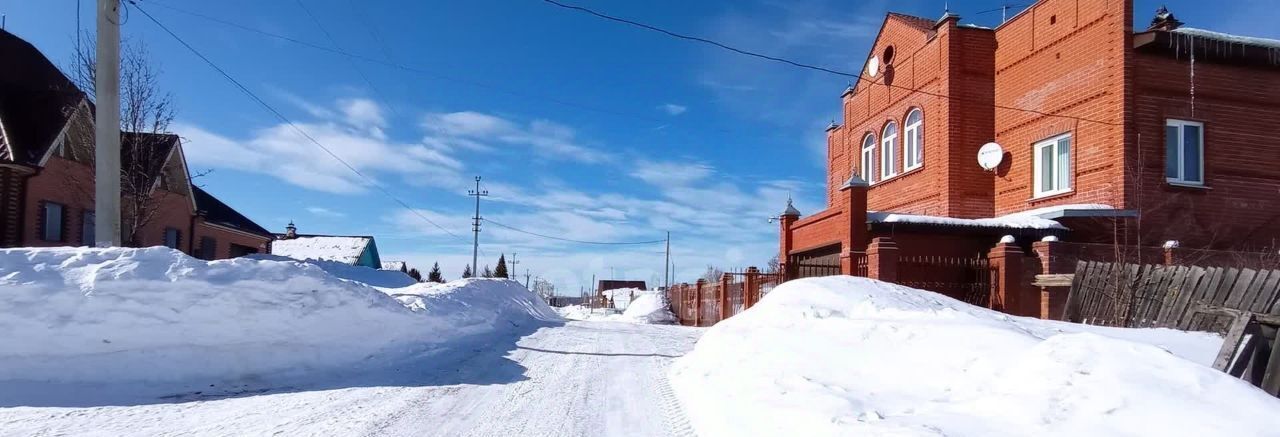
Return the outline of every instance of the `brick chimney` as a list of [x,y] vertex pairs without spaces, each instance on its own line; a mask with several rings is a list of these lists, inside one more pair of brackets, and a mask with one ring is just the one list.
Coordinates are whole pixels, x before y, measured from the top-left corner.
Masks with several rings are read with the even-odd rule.
[[1160,30],[1163,31],[1171,31],[1181,27],[1184,23],[1180,21],[1169,11],[1167,7],[1162,5],[1156,12],[1155,16],[1152,20],[1148,31]]
[[290,221],[287,226],[285,235],[283,239],[297,239],[296,227],[294,223]]

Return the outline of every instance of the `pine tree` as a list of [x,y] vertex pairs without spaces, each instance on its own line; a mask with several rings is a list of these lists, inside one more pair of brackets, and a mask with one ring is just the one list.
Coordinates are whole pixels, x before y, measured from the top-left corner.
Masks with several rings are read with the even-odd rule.
[[434,263],[432,268],[428,274],[427,282],[444,283],[445,281],[437,263]]
[[492,269],[491,269],[487,264],[482,272],[482,273],[481,277],[486,278],[493,278],[494,276]]
[[464,269],[464,271],[462,275],[462,278],[469,278],[473,277],[473,274],[470,265],[467,265]]
[[500,254],[496,269],[494,271],[494,277],[501,278],[507,278],[509,277],[505,260],[505,254]]
[[419,270],[415,268],[412,268],[407,272],[408,276],[409,276],[413,278],[418,282],[422,282],[422,278],[421,274]]

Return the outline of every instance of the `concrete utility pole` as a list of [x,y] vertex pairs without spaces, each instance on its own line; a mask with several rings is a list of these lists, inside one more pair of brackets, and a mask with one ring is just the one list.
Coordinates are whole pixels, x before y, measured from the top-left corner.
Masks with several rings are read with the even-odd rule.
[[480,273],[478,269],[478,236],[481,224],[480,207],[480,198],[488,196],[487,190],[481,190],[480,185],[481,177],[476,175],[475,180],[476,186],[475,190],[468,190],[468,195],[476,198],[475,205],[475,214],[473,218],[473,257],[472,270],[473,276],[478,277]]
[[526,275],[525,273],[526,280],[525,282],[526,288],[529,288],[530,284],[530,273],[528,269],[526,269]]
[[95,122],[95,244],[99,247],[121,246],[120,180],[121,176],[119,74],[120,63],[119,0],[98,0],[95,96],[97,108]]
[[518,271],[516,270],[518,262],[516,259],[517,252],[513,252],[511,259],[508,263],[508,272],[509,279],[516,279],[518,276]]
[[668,231],[666,235],[666,251],[664,267],[664,291],[669,290],[670,280],[670,232]]

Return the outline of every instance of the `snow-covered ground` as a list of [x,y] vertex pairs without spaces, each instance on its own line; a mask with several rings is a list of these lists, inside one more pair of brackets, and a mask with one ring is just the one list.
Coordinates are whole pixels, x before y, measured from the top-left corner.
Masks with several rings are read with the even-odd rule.
[[962,436],[1119,435],[1205,436],[1210,435],[1280,435],[1280,400],[1208,367],[1221,343],[1219,336],[1159,329],[1138,330],[1094,327],[1006,316],[931,293],[862,278],[832,277],[791,281],[776,288],[755,307],[708,330],[691,353],[676,361],[670,377],[696,431],[703,436],[758,435]]
[[651,324],[673,324],[676,320],[675,316],[671,313],[661,292],[654,290],[637,290],[626,294],[628,298],[625,310],[597,308],[594,309],[579,305],[573,305],[555,308],[556,312],[563,318],[582,321],[612,321]]
[[373,289],[357,279],[379,277],[345,268],[333,269],[346,280],[326,272],[338,264],[245,258],[207,263],[168,249],[61,249],[0,249],[0,338],[0,435],[492,435],[665,435],[688,427],[664,377],[671,360],[689,350],[702,330],[626,323],[565,322],[539,299],[514,281],[483,279]]

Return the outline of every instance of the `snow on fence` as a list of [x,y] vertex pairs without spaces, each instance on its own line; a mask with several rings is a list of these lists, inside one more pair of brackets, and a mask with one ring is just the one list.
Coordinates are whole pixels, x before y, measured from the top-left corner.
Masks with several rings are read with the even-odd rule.
[[667,294],[672,313],[676,315],[680,324],[691,326],[709,326],[740,313],[749,308],[782,281],[782,275],[778,273],[763,273],[754,267],[750,267],[741,272],[729,272],[722,274],[718,281],[709,281],[700,278],[695,284],[682,283],[672,285]]
[[1199,308],[1210,307],[1225,308],[1261,314],[1280,315],[1280,270],[1189,266],[1149,265],[1080,261],[1077,266],[1064,314],[1065,320],[1096,325],[1131,327],[1163,327],[1224,333],[1231,321],[1200,313]]

